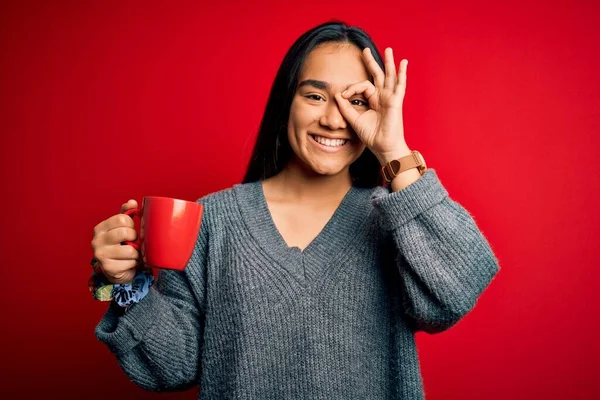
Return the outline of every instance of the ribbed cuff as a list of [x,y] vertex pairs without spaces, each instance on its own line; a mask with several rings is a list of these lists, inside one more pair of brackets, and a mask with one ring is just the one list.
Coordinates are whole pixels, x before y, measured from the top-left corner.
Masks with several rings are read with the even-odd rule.
[[442,185],[434,169],[430,168],[416,181],[399,191],[395,192],[390,192],[386,190],[379,190],[374,193],[371,199],[372,204],[380,213],[382,228],[386,230],[393,230],[403,225],[428,209],[439,203],[449,195],[446,190]]
[[130,307],[125,314],[123,308],[113,301],[111,301],[110,305],[102,319],[96,327],[95,332],[97,338],[108,346],[110,350],[117,355],[121,355],[129,351],[144,339],[148,331],[157,320],[156,316],[160,313],[161,295],[153,286],[144,298],[139,302]]

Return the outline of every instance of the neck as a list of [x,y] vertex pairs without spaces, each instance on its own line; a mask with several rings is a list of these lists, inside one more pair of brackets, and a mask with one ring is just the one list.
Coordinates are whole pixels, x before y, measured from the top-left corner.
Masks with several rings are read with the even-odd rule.
[[314,172],[299,164],[294,160],[290,160],[284,169],[277,175],[267,180],[274,190],[272,193],[278,193],[282,200],[300,201],[304,202],[313,200],[318,203],[329,202],[333,200],[337,201],[345,196],[352,186],[352,181],[348,167],[341,171],[335,175],[322,175]]

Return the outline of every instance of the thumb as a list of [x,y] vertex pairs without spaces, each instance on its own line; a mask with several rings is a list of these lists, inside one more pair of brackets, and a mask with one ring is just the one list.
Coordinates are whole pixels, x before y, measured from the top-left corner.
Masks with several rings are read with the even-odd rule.
[[128,210],[138,208],[138,204],[136,200],[132,199],[129,200],[121,206],[121,210],[120,212],[122,213]]

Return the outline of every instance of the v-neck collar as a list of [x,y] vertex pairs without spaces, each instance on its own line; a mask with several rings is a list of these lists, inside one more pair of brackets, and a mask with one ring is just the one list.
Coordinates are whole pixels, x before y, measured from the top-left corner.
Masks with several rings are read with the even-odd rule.
[[276,227],[267,203],[261,181],[257,181],[246,184],[239,184],[234,186],[234,191],[243,218],[246,222],[247,228],[260,246],[266,252],[276,261],[285,267],[291,263],[300,262],[304,267],[304,271],[299,278],[310,279],[337,258],[356,236],[371,210],[369,199],[372,189],[351,187],[330,219],[321,231],[302,252],[298,247],[289,247]]

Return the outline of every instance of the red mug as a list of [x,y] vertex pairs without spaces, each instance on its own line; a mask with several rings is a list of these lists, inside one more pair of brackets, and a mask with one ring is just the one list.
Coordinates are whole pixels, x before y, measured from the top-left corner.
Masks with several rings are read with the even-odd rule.
[[203,207],[200,203],[164,197],[148,196],[143,198],[142,207],[138,209],[127,210],[123,213],[133,218],[136,216],[140,217],[140,230],[136,242],[127,241],[123,244],[132,246],[140,251],[144,264],[149,267],[178,270],[184,270],[190,259],[194,249],[200,229],[202,217]]

